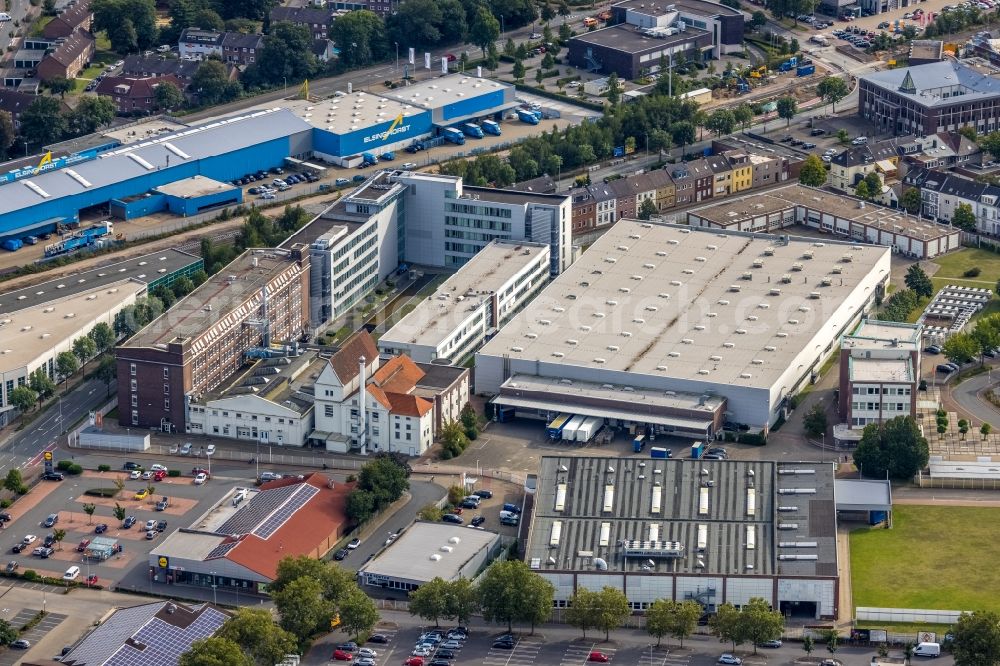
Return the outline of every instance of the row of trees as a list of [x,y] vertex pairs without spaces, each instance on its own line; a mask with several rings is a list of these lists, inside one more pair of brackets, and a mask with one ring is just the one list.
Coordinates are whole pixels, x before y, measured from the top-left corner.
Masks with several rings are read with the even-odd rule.
[[55,394],[56,388],[55,378],[65,381],[82,367],[85,371],[87,362],[99,356],[103,357],[97,375],[109,383],[105,377],[109,372],[114,377],[114,359],[106,354],[113,349],[116,337],[112,327],[103,322],[99,322],[87,334],[75,339],[71,344],[71,348],[56,355],[54,367],[54,375],[50,375],[45,369],[40,367],[30,373],[25,384],[15,388],[9,396],[10,402],[24,415],[38,404]]
[[942,353],[951,361],[960,365],[970,362],[978,358],[982,364],[986,354],[1000,348],[1000,314],[994,313],[980,317],[971,331],[958,333],[949,337],[942,345]]
[[246,249],[254,247],[274,247],[297,231],[309,221],[309,214],[300,206],[286,206],[281,215],[273,219],[257,209],[251,210],[232,245],[216,245],[209,239],[202,239],[200,246],[200,255],[204,261],[206,276],[214,275]]
[[[111,122],[115,117],[116,109],[112,100],[107,97],[83,97],[73,110],[64,110],[59,98],[48,96],[38,96],[32,102],[20,115],[20,133],[24,140],[36,145],[41,145],[92,133]],[[5,112],[0,112],[0,151],[6,153],[16,139],[12,122],[8,128],[4,118]]]

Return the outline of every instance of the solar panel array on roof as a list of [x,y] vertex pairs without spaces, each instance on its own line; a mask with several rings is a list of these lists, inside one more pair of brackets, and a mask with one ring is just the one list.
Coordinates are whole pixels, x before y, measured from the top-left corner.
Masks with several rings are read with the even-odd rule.
[[234,548],[239,544],[238,540],[233,542],[223,543],[212,549],[208,554],[205,559],[208,560],[224,557]]
[[301,508],[313,497],[318,493],[319,489],[307,484],[302,484],[297,488],[295,493],[282,505],[267,518],[258,528],[254,530],[253,534],[263,539],[267,539],[275,533],[295,512]]
[[215,533],[224,534],[247,534],[256,529],[270,515],[293,495],[298,488],[297,484],[261,491],[218,528]]
[[155,618],[144,626],[106,662],[104,666],[176,666],[181,655],[189,650],[193,642],[210,637],[228,620],[228,616],[212,608],[206,608],[192,623],[183,628]]

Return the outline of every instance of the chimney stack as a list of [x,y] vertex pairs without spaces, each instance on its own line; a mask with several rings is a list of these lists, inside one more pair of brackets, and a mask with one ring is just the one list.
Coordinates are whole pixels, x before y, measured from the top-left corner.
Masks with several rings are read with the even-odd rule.
[[362,354],[359,358],[359,415],[358,438],[359,448],[363,449],[366,445],[367,433],[366,420],[366,359]]

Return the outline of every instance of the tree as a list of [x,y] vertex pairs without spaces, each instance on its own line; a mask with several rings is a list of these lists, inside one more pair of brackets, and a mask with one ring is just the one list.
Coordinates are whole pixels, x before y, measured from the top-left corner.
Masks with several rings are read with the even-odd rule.
[[542,20],[546,23],[550,22],[556,15],[555,11],[549,3],[545,2],[542,7],[541,13],[540,15]]
[[798,111],[797,106],[797,102],[795,98],[790,96],[785,96],[777,99],[777,114],[779,118],[786,119],[786,127],[790,125],[790,121],[794,118]]
[[740,610],[743,632],[746,637],[754,646],[754,653],[756,654],[758,644],[766,641],[780,639],[784,629],[784,617],[780,611],[772,609],[769,603],[764,598],[751,598],[748,604],[744,605]]
[[984,422],[980,428],[980,432],[982,435],[984,440],[987,438],[991,431],[991,424]]
[[279,591],[272,594],[272,598],[279,613],[281,627],[296,637],[302,646],[316,632],[329,628],[329,623],[334,613],[334,605],[323,596],[323,586],[319,580],[310,576],[302,576],[291,581]]
[[110,395],[110,383],[116,379],[117,365],[114,357],[110,356],[105,356],[101,358],[95,374],[102,381],[106,384],[106,392]]
[[83,510],[88,516],[88,525],[92,523],[92,517],[96,510],[96,505],[92,503],[86,503],[82,505]]
[[979,345],[973,334],[963,332],[952,335],[942,344],[941,348],[942,352],[948,360],[960,366],[970,362],[980,354],[981,350]]
[[442,41],[442,32],[441,28],[443,16],[442,10],[434,0],[407,0],[400,4],[394,15],[389,18],[386,26],[390,39],[397,42],[404,42],[417,48],[434,47]]
[[834,655],[839,648],[840,637],[839,630],[835,628],[829,628],[821,631],[827,650]]
[[428,621],[433,621],[436,627],[440,626],[440,618],[446,617],[447,607],[447,594],[449,583],[440,577],[436,577],[425,583],[410,593],[409,602],[409,613]]
[[200,63],[192,79],[191,89],[197,92],[199,102],[204,105],[213,105],[230,100],[239,94],[239,84],[230,81],[226,67],[221,61],[215,58],[208,58]]
[[178,661],[178,666],[253,666],[253,662],[243,653],[239,645],[229,639],[217,637],[211,637],[206,639],[195,641],[189,650],[181,655]]
[[389,52],[384,21],[376,14],[368,10],[355,10],[337,18],[330,27],[330,37],[341,50],[340,58],[346,66],[355,67],[370,65],[385,56]]
[[442,443],[442,457],[447,458],[455,457],[464,451],[469,444],[469,440],[460,422],[456,421],[449,421],[443,425],[440,431],[440,436]]
[[68,126],[66,118],[62,115],[59,101],[52,97],[38,95],[20,115],[20,134],[30,143],[36,145],[42,145],[59,141],[67,134]]
[[654,200],[650,198],[646,198],[642,202],[639,209],[638,214],[639,219],[644,220],[649,220],[653,215],[657,215],[659,212]]
[[862,180],[858,182],[855,188],[855,195],[863,200],[871,200],[872,196],[872,193],[866,180]]
[[95,344],[97,353],[103,354],[109,351],[114,344],[115,340],[114,334],[110,325],[104,322],[98,322],[88,334]]
[[736,119],[734,113],[727,109],[719,109],[711,113],[708,117],[705,123],[705,127],[720,137],[734,132],[736,124]]
[[815,643],[813,637],[807,633],[803,638],[803,644],[802,646],[807,655],[810,655],[814,648]]
[[59,95],[61,99],[64,99],[66,93],[72,91],[74,86],[74,82],[64,77],[54,77],[45,84],[54,95]]
[[742,644],[746,640],[743,632],[740,611],[731,604],[727,602],[717,607],[717,612],[715,616],[710,619],[710,627],[715,635],[723,641],[732,642],[734,652],[737,645]]
[[68,115],[69,133],[76,136],[91,134],[101,127],[110,124],[116,116],[116,108],[114,102],[110,97],[102,96],[87,96],[79,100],[75,109]]
[[14,469],[9,470],[4,480],[3,488],[11,492],[17,494],[23,494],[26,490],[22,475],[19,469],[14,468]]
[[479,47],[482,51],[485,58],[487,46],[492,43],[496,42],[500,35],[500,24],[485,4],[480,4],[472,21],[469,27],[469,41]]
[[117,475],[114,480],[113,483],[117,490],[117,496],[120,496],[126,485],[126,481],[124,475]]
[[850,140],[850,136],[847,130],[843,128],[837,129],[836,135],[838,142],[842,144],[846,144]]
[[74,340],[72,344],[72,350],[74,355],[79,359],[82,368],[85,374],[86,362],[95,356],[97,350],[96,345],[93,339],[88,336],[83,336]]
[[659,599],[650,604],[646,612],[646,625],[647,633],[657,638],[656,648],[660,648],[662,637],[669,633],[674,614],[674,607],[678,602],[673,600]]
[[696,138],[696,128],[690,121],[680,121],[673,124],[670,128],[674,144],[684,147],[693,144]]
[[479,607],[478,593],[472,582],[466,578],[460,578],[449,583],[446,593],[445,617],[452,618],[461,626],[466,626]]
[[64,382],[79,369],[77,358],[73,352],[69,351],[60,352],[56,357],[56,370],[59,376],[61,376]]
[[613,107],[617,105],[620,100],[621,84],[616,72],[612,71],[608,78],[608,91],[606,96],[610,105]]
[[980,148],[984,151],[989,153],[993,159],[1000,158],[1000,132],[993,132],[988,135],[981,137],[978,143]]
[[0,620],[0,645],[8,645],[14,641],[17,640],[20,635],[18,631],[6,620]]
[[374,496],[376,509],[381,510],[401,497],[409,487],[408,474],[406,468],[400,465],[397,460],[389,457],[378,457],[363,466],[359,475],[358,484],[358,489],[370,491]]
[[323,598],[334,603],[344,597],[348,589],[356,584],[354,576],[347,570],[333,566],[328,562],[304,556],[286,557],[279,561],[276,578],[269,588],[272,591],[282,591],[296,580],[304,578],[316,580],[321,584]]
[[116,519],[121,522],[125,519],[127,513],[125,508],[119,504],[117,502],[113,509],[113,514]]
[[52,535],[54,540],[57,545],[57,550],[61,550],[61,543],[65,538],[67,533],[65,529],[57,528],[53,530]]
[[920,190],[914,187],[909,187],[904,189],[900,197],[900,206],[911,214],[917,214],[920,212],[922,205]]
[[340,627],[351,636],[361,642],[366,635],[373,629],[380,619],[379,611],[373,600],[355,585],[348,589],[344,597],[339,601],[338,610],[341,623]]
[[240,608],[233,617],[226,622],[216,634],[217,638],[227,639],[239,646],[244,654],[251,662],[260,666],[281,662],[285,655],[294,652],[297,648],[295,637],[277,625],[270,611],[264,609]]
[[767,18],[763,11],[758,11],[753,12],[751,16],[750,24],[752,29],[756,31],[765,26],[767,22]]
[[428,504],[421,508],[418,514],[418,519],[428,522],[439,522],[443,514],[443,510],[434,504]]
[[586,633],[588,629],[597,626],[597,612],[596,612],[598,593],[585,588],[579,588],[572,596],[564,614],[565,621],[571,626],[581,629],[584,639],[586,639]]
[[270,34],[265,37],[264,46],[257,60],[256,74],[267,83],[274,85],[283,84],[287,81],[306,79],[313,75],[317,68],[316,59],[312,51],[313,40],[311,31],[304,26],[283,21],[272,24]]
[[754,112],[752,107],[748,104],[744,103],[739,105],[733,109],[733,113],[736,123],[745,130],[752,122],[754,117]]
[[820,437],[825,433],[828,426],[827,414],[821,402],[817,402],[805,415],[803,419],[803,425],[807,434],[814,439]]
[[934,291],[933,283],[919,263],[914,263],[908,269],[904,279],[904,283],[906,287],[916,293],[919,297],[928,298],[933,295]]
[[693,634],[704,611],[701,604],[693,600],[687,600],[682,602],[675,602],[668,625],[668,632],[671,637],[678,639],[681,647],[683,647],[683,640]]
[[156,12],[153,0],[95,0],[91,6],[94,14],[93,25],[94,32],[105,30],[115,51],[123,55],[154,46],[158,33]]
[[959,203],[954,212],[951,221],[952,225],[966,231],[975,231],[976,227],[976,218],[970,204],[963,203]]
[[835,106],[837,102],[846,97],[849,92],[848,86],[842,78],[830,76],[823,79],[817,87],[817,92],[821,98],[832,105],[833,111],[835,114]]
[[827,177],[827,172],[821,159],[816,154],[810,154],[804,159],[800,172],[800,183],[804,185],[815,187],[819,187],[825,184]]
[[17,133],[14,127],[13,119],[10,113],[6,111],[0,111],[0,159],[7,159],[9,155],[8,151],[15,141]]
[[366,522],[376,513],[376,502],[374,494],[368,490],[357,489],[348,494],[345,510],[346,515],[356,524],[361,524]]
[[919,470],[926,466],[929,458],[929,451],[927,441],[921,434],[916,421],[910,416],[899,416],[880,423],[871,423],[866,426],[853,457],[861,470],[872,478],[886,478],[887,472],[889,477],[900,480],[910,478]]
[[37,393],[39,402],[55,394],[56,386],[44,368],[38,368],[30,374],[28,378],[28,387]]
[[8,396],[11,404],[23,414],[25,414],[35,405],[38,400],[38,394],[27,386],[17,386]]
[[873,171],[864,177],[864,181],[867,185],[871,198],[881,195],[883,184],[878,172]]
[[953,628],[952,653],[956,666],[996,666],[1000,661],[1000,615],[992,611],[979,611],[972,613],[962,613],[958,621]]
[[181,107],[184,103],[184,97],[182,92],[176,85],[168,81],[156,85],[154,95],[157,108],[163,110],[173,110]]
[[537,84],[541,85],[544,79],[544,74],[541,68],[536,69],[535,79]]
[[550,583],[535,573],[522,561],[495,561],[483,575],[478,587],[481,608],[485,620],[506,623],[509,632],[514,621],[527,621],[534,625],[544,620],[551,612],[554,589]]
[[524,65],[521,59],[516,59],[513,64],[512,73],[516,80],[522,80],[526,74],[526,70]]

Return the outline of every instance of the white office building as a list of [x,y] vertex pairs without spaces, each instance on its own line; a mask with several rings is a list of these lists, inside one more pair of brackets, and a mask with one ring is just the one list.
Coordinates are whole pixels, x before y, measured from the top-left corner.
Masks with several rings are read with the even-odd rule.
[[457,364],[477,349],[518,309],[530,300],[549,281],[550,247],[543,244],[509,241],[494,241],[482,249],[424,301],[379,338],[379,350],[388,354],[405,354],[418,362],[429,363],[442,358]]

